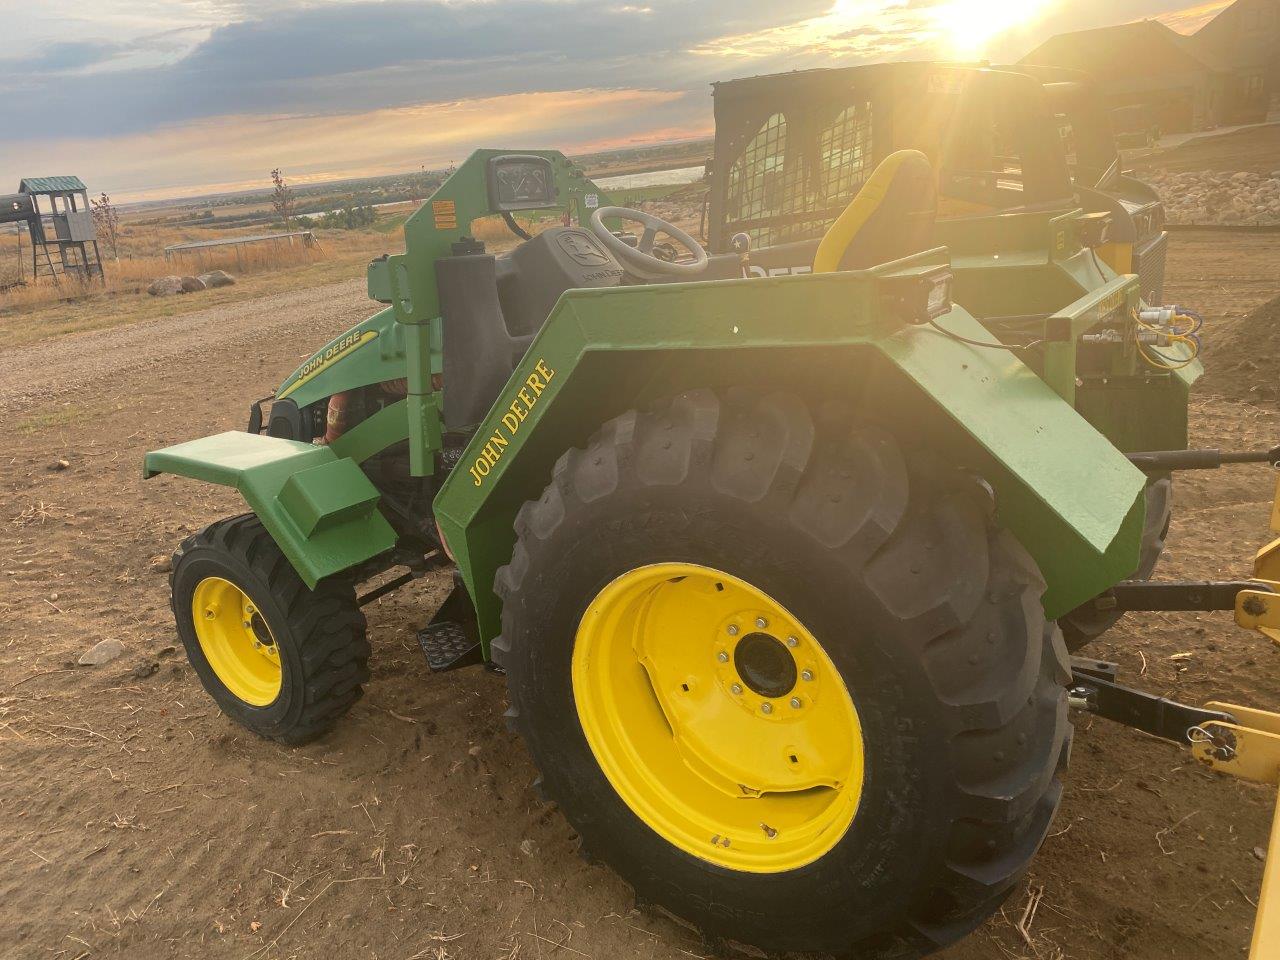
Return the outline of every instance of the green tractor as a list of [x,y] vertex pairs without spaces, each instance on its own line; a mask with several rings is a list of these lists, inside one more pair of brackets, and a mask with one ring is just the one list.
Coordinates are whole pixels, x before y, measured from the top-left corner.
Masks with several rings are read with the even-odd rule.
[[[895,151],[876,163],[820,236],[784,247],[738,237],[729,252],[711,255],[672,223],[616,206],[570,161],[553,150],[479,150],[405,224],[406,252],[370,264],[369,294],[387,307],[322,348],[252,412],[249,427],[147,454],[146,475],[171,474],[237,488],[252,512],[216,522],[178,547],[170,580],[176,627],[200,681],[225,713],[260,735],[296,745],[326,733],[361,696],[371,652],[361,605],[431,570],[452,566],[456,587],[418,637],[434,670],[484,661],[507,676],[511,720],[586,852],[617,869],[641,898],[695,925],[713,942],[866,957],[918,957],[969,934],[1014,890],[1054,818],[1070,747],[1069,702],[1180,742],[1231,715],[1170,704],[1117,685],[1108,664],[1071,660],[1056,621],[1089,604],[1119,610],[1206,602],[1183,585],[1134,584],[1149,526],[1148,477],[1223,457],[1186,448],[1186,389],[1195,369],[1193,323],[1179,312],[1142,303],[1137,278],[1109,271],[1093,253],[1103,231],[1076,207],[1046,204],[939,225],[935,169],[920,151]],[[498,215],[525,235],[511,253],[495,256],[474,238],[473,223]],[[528,237],[513,216],[534,210],[565,223]],[[755,270],[803,258],[808,271]]]

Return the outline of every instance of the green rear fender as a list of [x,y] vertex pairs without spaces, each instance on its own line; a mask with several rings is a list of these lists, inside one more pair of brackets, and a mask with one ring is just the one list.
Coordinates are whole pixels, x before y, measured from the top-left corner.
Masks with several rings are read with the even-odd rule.
[[[1008,351],[968,346],[925,327],[905,327],[881,307],[881,280],[946,262],[945,250],[866,272],[571,292],[564,296],[434,502],[436,517],[476,604],[484,640],[498,632],[500,607],[492,588],[496,571],[512,555],[514,516],[523,502],[539,497],[559,456],[569,447],[582,446],[604,421],[646,401],[692,388],[749,384],[762,391],[788,390],[819,402],[834,395],[926,444],[950,462],[972,469],[993,484],[1002,521],[1035,557],[1048,583],[1043,605],[1054,618],[1123,579],[1137,566],[1143,516],[1144,476],[1034,372]],[[990,334],[965,311],[957,307],[940,323],[966,338],[995,344]]]

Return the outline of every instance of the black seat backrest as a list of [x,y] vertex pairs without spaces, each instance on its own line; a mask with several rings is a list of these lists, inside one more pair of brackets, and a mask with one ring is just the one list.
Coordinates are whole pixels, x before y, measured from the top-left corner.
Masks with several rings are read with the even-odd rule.
[[865,269],[925,251],[933,247],[937,215],[936,180],[932,166],[924,154],[913,150],[903,150],[892,154],[879,165],[844,212],[832,225],[818,250],[815,260],[815,272]]
[[442,319],[444,398],[444,421],[447,430],[461,430],[478,424],[491,407],[532,340],[532,335],[513,337],[509,334],[498,297],[496,259],[492,254],[446,257],[435,262]]

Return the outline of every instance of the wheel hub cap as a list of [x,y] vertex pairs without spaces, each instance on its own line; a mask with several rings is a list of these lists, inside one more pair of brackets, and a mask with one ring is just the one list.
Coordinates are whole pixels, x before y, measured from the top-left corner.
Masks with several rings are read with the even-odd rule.
[[857,811],[863,780],[863,741],[857,713],[841,675],[814,636],[782,606],[750,583],[709,568],[687,564],[660,564],[631,570],[604,588],[584,613],[575,641],[573,671],[575,701],[586,738],[607,777],[624,801],[647,825],[677,847],[729,869],[767,873],[794,869],[820,858],[844,836]]
[[195,632],[205,658],[218,678],[234,696],[253,706],[265,706],[275,701],[281,690],[283,673],[278,647],[268,624],[248,594],[226,579],[209,576],[197,584],[192,599],[192,610]]

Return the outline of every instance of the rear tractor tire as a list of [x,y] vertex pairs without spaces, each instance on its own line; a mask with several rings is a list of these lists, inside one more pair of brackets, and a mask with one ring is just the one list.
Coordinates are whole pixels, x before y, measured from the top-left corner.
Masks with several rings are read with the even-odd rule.
[[255,515],[245,515],[216,522],[183,542],[174,555],[170,580],[172,605],[178,631],[190,662],[205,689],[228,716],[259,735],[291,745],[306,743],[326,733],[362,695],[362,686],[369,678],[366,621],[356,602],[354,584],[346,578],[329,578],[310,591]]
[[493,655],[507,672],[512,719],[542,773],[544,795],[559,804],[590,856],[610,864],[647,901],[696,926],[711,942],[741,942],[768,951],[898,959],[923,956],[969,934],[1011,894],[1044,838],[1058,804],[1071,735],[1065,687],[1070,675],[1060,632],[1042,614],[1043,579],[1026,551],[994,522],[990,490],[973,478],[909,460],[889,431],[836,415],[819,420],[794,396],[691,391],[649,412],[628,412],[559,460],[544,495],[519,511],[512,561],[496,577],[504,613]]

